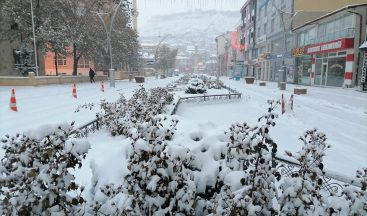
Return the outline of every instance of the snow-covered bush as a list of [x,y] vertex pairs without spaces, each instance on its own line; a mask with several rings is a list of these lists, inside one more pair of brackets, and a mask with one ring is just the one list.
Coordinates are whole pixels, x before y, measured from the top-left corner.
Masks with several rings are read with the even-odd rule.
[[194,176],[190,167],[191,162],[194,158],[188,149],[179,149],[182,151],[170,150],[166,144],[173,138],[178,120],[173,119],[169,120],[166,116],[159,115],[148,122],[138,124],[138,127],[131,129],[129,137],[132,141],[132,149],[129,158],[128,168],[130,172],[120,186],[108,185],[100,189],[107,198],[105,202],[98,202],[94,204],[93,211],[105,214],[123,215],[192,215],[194,212],[195,190],[196,191]]
[[323,159],[325,155],[325,150],[331,146],[326,143],[326,135],[314,129],[305,132],[304,136],[300,137],[304,145],[298,154],[293,154],[287,151],[287,155],[295,159],[299,162],[300,166],[299,170],[293,172],[290,178],[285,178],[283,182],[280,186],[282,193],[279,200],[280,208],[281,213],[287,215],[325,215],[325,205],[324,200],[320,191],[323,181],[322,177],[324,173],[323,172],[324,165],[323,164]]
[[185,93],[190,94],[202,94],[206,92],[207,90],[205,85],[203,81],[200,79],[194,78],[196,79],[191,79],[186,87]]
[[169,153],[167,147],[167,142],[171,140],[174,134],[178,120],[173,119],[169,121],[163,116],[158,116],[153,120],[139,127],[136,134],[130,136],[134,140],[132,144],[133,150],[130,155],[128,169],[132,172],[126,178],[128,192],[132,195],[132,210],[135,214],[142,215],[187,215],[193,213],[193,207],[195,191],[194,175],[190,169],[190,163],[193,157],[188,150],[174,155]]
[[[118,135],[123,135],[128,136],[129,130],[130,128],[134,128],[136,124],[143,122],[148,122],[155,116],[164,112],[165,107],[173,101],[173,94],[168,92],[167,88],[158,87],[150,89],[149,92],[143,87],[134,92],[134,93],[130,99],[126,100],[124,96],[121,94],[119,99],[114,102],[108,102],[104,100],[101,101],[100,107],[101,111],[97,114],[101,120],[101,124],[105,126],[109,130],[113,136]],[[77,113],[80,108],[91,109],[95,104],[86,104],[79,107],[76,111]]]
[[222,88],[223,84],[224,83],[216,78],[217,77],[207,75],[203,74],[205,75],[201,75],[200,77],[208,88],[211,89],[218,89]]
[[332,196],[328,197],[327,201],[327,214],[332,215],[338,215],[347,216],[351,215],[356,216],[363,215],[367,215],[367,168],[363,168],[358,170],[357,169],[356,182],[360,183],[362,187],[360,188],[354,186],[346,185],[343,189],[342,196],[340,197],[336,196]]
[[232,125],[227,133],[228,138],[227,151],[225,161],[219,174],[219,179],[225,183],[225,178],[229,172],[237,171],[241,173],[242,177],[239,181],[243,187],[234,192],[230,185],[224,185],[216,198],[216,208],[214,212],[224,215],[253,215],[257,214],[268,215],[273,215],[277,212],[274,206],[274,201],[277,197],[277,189],[275,185],[277,171],[274,167],[271,155],[277,153],[277,146],[269,135],[269,128],[275,126],[274,120],[278,115],[273,111],[279,102],[268,101],[270,105],[268,113],[259,118],[259,122],[264,121],[262,126],[251,127],[245,123],[242,124],[238,123]]
[[22,135],[18,134],[13,137],[7,136],[3,139],[5,154],[0,165],[0,215],[51,215],[55,214],[64,215],[69,215],[76,214],[77,206],[85,202],[81,194],[85,187],[77,185],[74,180],[74,176],[68,170],[82,167],[82,160],[86,155],[90,146],[87,141],[69,138],[72,130],[72,125],[60,126],[47,133],[32,135]]

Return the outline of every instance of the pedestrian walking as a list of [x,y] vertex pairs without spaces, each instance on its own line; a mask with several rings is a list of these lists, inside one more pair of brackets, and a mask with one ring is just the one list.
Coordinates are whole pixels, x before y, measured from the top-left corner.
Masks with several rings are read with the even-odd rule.
[[90,82],[93,83],[95,82],[94,78],[95,74],[94,70],[90,68],[89,72]]

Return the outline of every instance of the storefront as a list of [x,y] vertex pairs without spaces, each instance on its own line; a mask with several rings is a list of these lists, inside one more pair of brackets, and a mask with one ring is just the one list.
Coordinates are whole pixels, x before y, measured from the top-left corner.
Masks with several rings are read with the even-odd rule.
[[354,55],[354,38],[345,38],[341,39],[313,45],[293,49],[292,52],[293,56],[296,57],[296,69],[298,77],[298,83],[306,85],[332,86],[339,87],[348,86],[352,84]]
[[298,84],[307,85],[311,85],[311,77],[313,74],[311,73],[312,63],[312,55],[308,55],[307,56],[305,47],[299,47],[301,48],[296,48],[292,49],[292,57],[295,58],[295,62],[296,66],[295,71],[295,83]]

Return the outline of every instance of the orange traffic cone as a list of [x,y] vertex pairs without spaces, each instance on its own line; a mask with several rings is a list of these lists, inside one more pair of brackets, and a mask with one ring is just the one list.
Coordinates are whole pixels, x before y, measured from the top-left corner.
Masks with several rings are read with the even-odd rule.
[[72,96],[75,98],[77,98],[76,88],[76,84],[74,83],[72,92]]
[[18,111],[17,108],[16,102],[15,91],[16,90],[12,89],[10,101],[10,109],[16,112]]
[[102,79],[101,86],[101,91],[104,92],[104,83]]

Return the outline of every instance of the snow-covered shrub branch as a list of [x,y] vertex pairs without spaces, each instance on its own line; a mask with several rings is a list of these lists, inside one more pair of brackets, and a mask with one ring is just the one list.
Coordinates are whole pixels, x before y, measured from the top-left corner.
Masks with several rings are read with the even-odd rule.
[[228,138],[227,151],[225,160],[219,174],[219,179],[224,182],[228,173],[235,171],[241,173],[240,183],[243,187],[234,192],[229,185],[224,185],[215,199],[216,206],[214,206],[213,212],[220,215],[252,215],[256,214],[273,215],[277,212],[273,201],[277,196],[277,189],[275,185],[276,174],[277,172],[274,167],[272,155],[277,152],[277,146],[269,135],[269,128],[275,126],[274,120],[278,115],[273,111],[279,102],[268,101],[270,106],[267,113],[260,118],[258,122],[263,121],[263,125],[254,127],[250,127],[247,123],[240,124],[240,123],[233,124],[227,133]]
[[[194,212],[194,204],[196,187],[193,172],[191,168],[191,161],[195,159],[188,149],[182,148],[181,151],[170,150],[167,143],[173,138],[178,120],[174,119],[169,119],[165,116],[159,115],[149,121],[138,124],[136,128],[130,130],[129,137],[132,141],[132,149],[129,156],[128,167],[130,173],[125,177],[125,181],[120,184],[124,187],[111,185],[104,186],[100,189],[107,198],[105,202],[97,202],[94,206],[93,211],[105,214],[152,215],[192,215]],[[124,200],[121,205],[116,205]]]
[[[134,92],[134,93],[130,99],[126,100],[124,96],[121,94],[118,100],[114,102],[108,102],[104,100],[101,101],[100,106],[101,111],[97,114],[100,118],[102,124],[110,131],[113,136],[118,135],[123,135],[128,136],[130,128],[134,128],[139,123],[145,122],[149,122],[153,117],[159,114],[164,113],[165,107],[173,101],[173,94],[168,92],[167,88],[158,87],[150,89],[149,92],[143,87]],[[96,104],[85,104],[78,107],[76,111],[77,112],[81,109],[92,109]]]
[[306,131],[304,135],[299,138],[304,144],[300,152],[293,154],[287,151],[286,154],[299,162],[300,166],[299,170],[292,173],[290,178],[285,178],[283,182],[280,186],[282,193],[279,200],[280,208],[281,213],[287,215],[322,215],[325,213],[324,206],[325,202],[320,191],[324,180],[322,178],[324,174],[323,169],[324,169],[323,160],[325,154],[325,150],[331,146],[326,143],[326,135],[315,129]]
[[18,134],[13,137],[7,136],[3,139],[5,154],[0,165],[0,215],[49,215],[59,213],[63,215],[68,215],[76,213],[77,209],[76,207],[85,202],[80,193],[85,189],[74,182],[74,177],[68,170],[82,167],[82,160],[86,155],[90,146],[88,142],[83,140],[70,138],[70,134],[73,124],[53,129],[44,134],[32,135],[25,135]]

